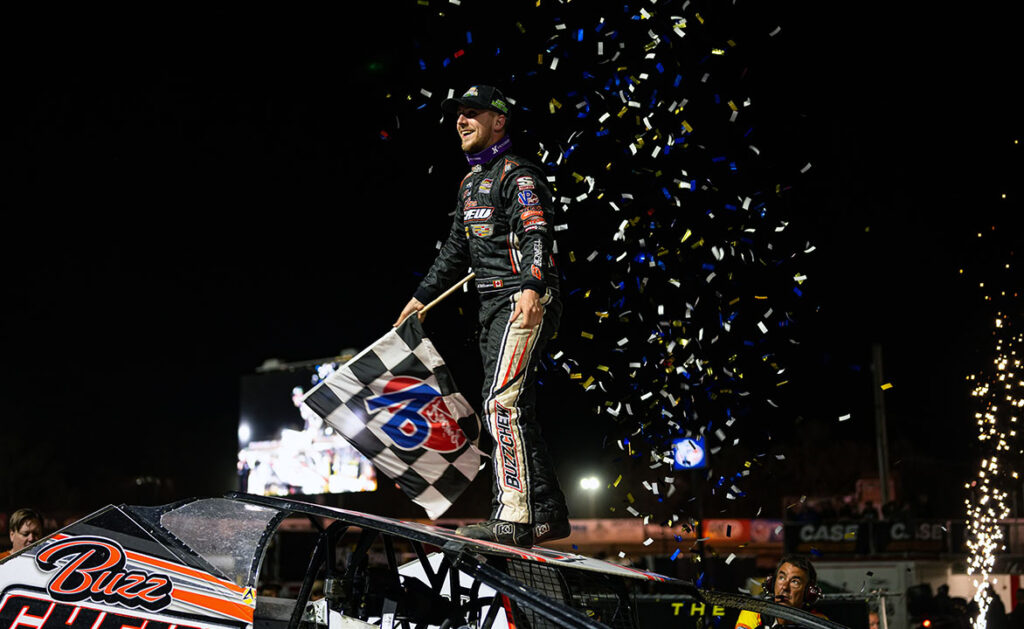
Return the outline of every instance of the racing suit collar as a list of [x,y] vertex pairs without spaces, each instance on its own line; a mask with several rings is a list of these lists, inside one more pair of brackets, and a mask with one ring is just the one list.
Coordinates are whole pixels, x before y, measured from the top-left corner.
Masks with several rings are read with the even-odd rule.
[[487,148],[477,153],[466,153],[466,158],[470,166],[482,165],[487,163],[498,156],[508,151],[511,145],[511,140],[509,136],[505,136],[501,140]]

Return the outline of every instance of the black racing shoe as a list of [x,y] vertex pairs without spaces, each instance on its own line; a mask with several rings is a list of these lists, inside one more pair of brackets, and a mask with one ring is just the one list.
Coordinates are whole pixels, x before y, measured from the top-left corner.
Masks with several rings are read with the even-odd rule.
[[534,525],[534,544],[539,544],[542,542],[551,541],[568,537],[571,532],[571,526],[568,519],[558,521],[538,523]]
[[509,522],[503,520],[494,519],[457,528],[455,532],[460,535],[474,539],[484,540],[501,544],[530,548],[534,545],[534,538],[533,525],[522,523]]

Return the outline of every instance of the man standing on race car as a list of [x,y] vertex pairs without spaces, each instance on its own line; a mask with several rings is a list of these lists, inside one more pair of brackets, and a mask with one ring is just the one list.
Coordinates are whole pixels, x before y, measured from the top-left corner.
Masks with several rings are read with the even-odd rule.
[[[808,608],[821,596],[821,590],[817,583],[816,571],[812,563],[804,556],[788,553],[781,558],[773,574],[766,578],[764,584],[764,597],[779,604],[800,609]],[[743,609],[739,615],[735,629],[757,629],[758,627],[791,624],[786,619],[776,618],[771,622],[766,622],[759,613]],[[812,610],[813,615],[825,618],[823,614]]]
[[471,169],[460,184],[453,226],[433,265],[394,324],[417,312],[473,269],[480,302],[480,347],[484,365],[483,420],[494,442],[493,456],[494,476],[491,520],[459,528],[458,533],[472,538],[528,547],[538,542],[569,536],[570,529],[565,499],[535,416],[535,371],[545,345],[557,328],[561,312],[553,250],[552,197],[540,168],[513,152],[507,130],[512,108],[503,94],[494,87],[482,85],[470,87],[461,97],[444,100],[442,111],[456,116],[456,129]]

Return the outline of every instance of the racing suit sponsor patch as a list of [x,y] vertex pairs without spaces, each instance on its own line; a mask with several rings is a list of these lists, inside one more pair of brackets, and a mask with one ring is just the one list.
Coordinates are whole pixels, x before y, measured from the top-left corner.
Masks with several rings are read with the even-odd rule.
[[475,224],[470,226],[470,228],[473,234],[478,237],[488,237],[492,235],[494,230],[494,224],[485,224],[477,225]]
[[478,188],[479,193],[489,194],[492,188],[493,182],[492,178],[484,178]]
[[518,189],[523,190],[534,189],[535,186],[533,178],[529,176],[521,176],[516,178],[516,182]]
[[522,492],[521,472],[517,452],[516,442],[511,427],[511,411],[495,401],[496,413],[497,439],[501,461],[501,470],[500,479],[503,486],[516,491]]
[[540,204],[540,200],[536,193],[531,190],[523,190],[517,194],[517,201],[524,206],[534,206]]
[[535,267],[539,268],[543,266],[544,260],[544,254],[543,245],[538,241],[533,242],[533,256],[532,263]]
[[543,217],[543,211],[539,209],[533,209],[531,210],[523,211],[520,215],[521,220],[525,221],[531,218],[538,217]]
[[464,222],[479,222],[489,220],[493,213],[494,207],[467,207],[464,211]]
[[546,230],[546,223],[543,217],[536,217],[534,218],[530,218],[523,222],[523,226],[524,230],[528,232],[540,229],[541,230]]

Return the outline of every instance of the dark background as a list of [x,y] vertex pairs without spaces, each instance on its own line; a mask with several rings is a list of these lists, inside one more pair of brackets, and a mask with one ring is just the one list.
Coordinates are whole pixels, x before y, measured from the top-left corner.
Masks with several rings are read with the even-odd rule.
[[[416,92],[415,57],[458,47],[428,29],[423,10],[472,23],[477,41],[502,34],[533,2],[501,9],[466,1],[464,9],[393,1],[324,14],[251,14],[225,9],[194,15],[130,14],[35,15],[11,20],[6,129],[7,222],[3,232],[4,358],[0,380],[0,510],[32,504],[53,513],[87,512],[108,502],[159,502],[234,489],[239,380],[270,357],[294,362],[364,347],[385,332],[429,264],[462,168],[457,143],[446,127],[409,129],[400,141],[382,141],[380,131],[395,125],[384,93]],[[747,499],[716,505],[716,511],[779,516],[783,496],[851,493],[854,480],[876,474],[869,345],[883,346],[892,460],[905,500],[926,492],[937,515],[960,516],[963,480],[973,475],[978,456],[968,376],[991,359],[993,307],[978,282],[1019,288],[1019,273],[998,271],[1019,241],[1020,114],[1014,100],[1016,47],[1010,8],[982,5],[945,12],[924,4],[891,6],[800,2],[755,9],[766,24],[783,26],[777,41],[751,55],[754,90],[787,164],[814,164],[789,193],[792,226],[816,246],[806,288],[808,309],[797,330],[790,380],[772,443],[744,444],[735,458],[763,449],[787,455],[751,479]],[[568,487],[583,473],[597,470],[608,480],[634,466],[603,441],[606,429],[577,385],[551,376],[542,389],[546,431]],[[458,297],[429,318],[426,328],[469,391],[476,391],[469,299]],[[477,54],[449,76],[459,86],[477,81],[495,62]]]

